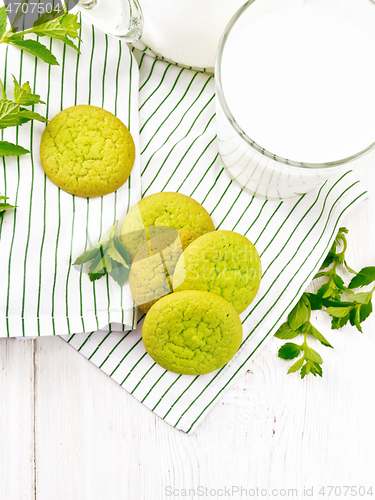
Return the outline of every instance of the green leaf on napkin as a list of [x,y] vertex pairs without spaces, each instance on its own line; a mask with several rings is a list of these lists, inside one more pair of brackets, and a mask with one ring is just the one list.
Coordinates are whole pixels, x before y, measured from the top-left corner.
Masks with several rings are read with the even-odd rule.
[[[0,79],[0,88],[2,96],[0,100],[0,129],[3,129],[14,126],[19,126],[32,120],[37,120],[43,122],[47,122],[46,118],[36,112],[24,108],[19,105],[27,106],[39,103],[46,104],[40,100],[40,96],[31,92],[29,81],[22,84],[17,82],[16,78],[13,75],[14,93],[14,101],[8,100],[2,81]],[[19,145],[16,145],[6,141],[0,141],[0,156],[18,156],[29,153],[28,150]]]
[[7,210],[11,208],[16,208],[16,206],[11,205],[5,202],[2,202],[1,200],[7,200],[8,198],[9,197],[1,196],[0,196],[0,219],[3,218],[4,215]]
[[14,92],[14,101],[19,104],[25,106],[30,106],[38,103],[45,104],[45,102],[40,99],[40,95],[32,93],[29,82],[26,82],[21,86],[17,81],[13,74]]
[[0,8],[0,39],[2,38],[6,30],[8,17],[7,18],[7,14],[6,7],[4,6]]
[[42,116],[38,113],[22,108],[20,108],[19,114],[21,118],[21,119],[32,120],[36,120],[42,122],[46,122],[47,120],[46,118]]
[[[288,316],[288,321],[280,326],[274,336],[284,340],[296,338],[300,335],[304,335],[304,342],[300,345],[288,342],[279,349],[278,356],[284,359],[293,359],[303,352],[302,357],[289,369],[288,374],[299,371],[302,379],[309,374],[322,376],[322,357],[307,345],[307,336],[314,337],[323,345],[327,347],[333,347],[323,335],[310,323],[311,310],[322,310],[331,317],[331,329],[339,329],[349,323],[362,333],[361,323],[366,320],[373,310],[372,301],[375,285],[370,291],[354,293],[353,289],[369,285],[375,283],[375,267],[365,267],[358,273],[348,266],[345,259],[345,254],[347,247],[346,235],[349,231],[345,228],[340,228],[333,244],[321,267],[320,271],[313,279],[325,278],[327,281],[321,285],[316,294],[305,292]],[[344,266],[351,273],[355,275],[350,282],[349,287],[346,287],[344,281],[337,271],[339,266]]]
[[73,265],[83,265],[84,263],[91,262],[88,272],[89,277],[91,281],[95,281],[109,274],[120,286],[124,285],[128,278],[130,270],[130,257],[125,247],[118,236],[118,220],[111,229],[106,237],[96,245],[77,258]]
[[66,36],[67,36],[74,39],[77,38],[79,39],[78,32],[81,26],[79,22],[77,20],[77,15],[75,14],[70,14],[66,13],[65,15],[59,18],[59,21],[61,25],[65,28],[66,32]]
[[22,155],[31,152],[18,145],[16,145],[6,141],[0,141],[0,157],[3,156],[20,156]]
[[0,130],[12,126],[16,126],[24,123],[19,115],[20,108],[19,104],[12,101],[3,98],[0,102]]
[[18,34],[17,37],[12,37],[8,39],[6,43],[8,43],[18,47],[31,54],[38,57],[48,64],[53,65],[59,65],[58,61],[49,49],[44,45],[37,41],[33,40],[28,40],[18,39]]
[[33,34],[39,37],[47,36],[53,39],[61,40],[65,44],[77,51],[80,52],[78,48],[72,40],[79,39],[78,31],[81,25],[78,21],[78,14],[70,14],[66,12],[62,15],[56,10],[50,13],[43,14],[38,20],[34,22],[33,27],[27,30],[19,31],[14,26],[21,15],[24,15],[21,9],[13,22],[13,26],[6,32],[7,16],[5,6],[0,9],[0,43],[10,44],[34,55],[50,65],[59,65],[58,61],[51,51],[45,45],[34,39],[25,39],[26,35]]

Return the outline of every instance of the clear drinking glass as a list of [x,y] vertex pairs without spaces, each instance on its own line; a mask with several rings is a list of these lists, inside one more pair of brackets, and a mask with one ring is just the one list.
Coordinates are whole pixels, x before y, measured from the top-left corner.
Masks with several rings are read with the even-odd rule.
[[[220,156],[229,175],[245,190],[254,195],[270,199],[284,199],[305,193],[320,185],[328,178],[343,169],[375,147],[375,134],[358,150],[353,151],[352,154],[323,161],[309,163],[292,157],[288,158],[279,155],[277,151],[268,150],[265,145],[257,142],[247,133],[246,128],[237,119],[228,103],[228,91],[223,86],[223,62],[230,38],[240,30],[251,30],[262,17],[275,13],[278,9],[294,7],[296,4],[328,7],[340,17],[354,23],[369,36],[375,39],[375,8],[373,0],[249,0],[234,16],[225,29],[218,48],[215,71],[216,91],[217,133]],[[261,48],[256,45],[251,47],[247,46],[238,46],[237,48],[243,56],[243,63],[251,66],[254,53]],[[244,109],[251,113],[252,104],[259,96],[247,93],[240,95]],[[361,92],[362,81],[358,80],[352,95],[348,96],[351,105]],[[291,82],[295,83],[299,69],[297,64],[288,76]],[[252,78],[263,78],[254,65],[251,69]],[[332,119],[328,108],[321,121]],[[275,71],[275,90],[277,88],[280,75]],[[269,113],[268,119],[272,121],[272,111],[265,109],[264,113]],[[375,58],[375,51],[372,60],[368,60],[368,65],[372,65]],[[285,127],[288,127],[288,120],[285,120]],[[344,99],[343,106],[347,106]]]
[[142,27],[143,21],[142,12],[138,0],[79,0],[78,6],[83,14],[96,26],[104,32],[112,36],[122,39],[127,42],[136,42],[142,37]]

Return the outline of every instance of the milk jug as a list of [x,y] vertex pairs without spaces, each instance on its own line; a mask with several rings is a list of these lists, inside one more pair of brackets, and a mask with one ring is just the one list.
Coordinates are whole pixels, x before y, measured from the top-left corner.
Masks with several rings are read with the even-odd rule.
[[83,14],[91,20],[93,24],[107,33],[137,45],[139,40],[156,54],[161,56],[170,61],[189,67],[205,69],[212,72],[215,62],[215,55],[222,32],[229,21],[246,0],[80,0],[78,4]]

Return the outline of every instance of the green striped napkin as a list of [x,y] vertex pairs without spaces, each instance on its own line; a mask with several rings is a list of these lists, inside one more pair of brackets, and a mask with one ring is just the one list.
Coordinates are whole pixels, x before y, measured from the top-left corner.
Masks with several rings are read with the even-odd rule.
[[331,245],[344,215],[366,197],[366,192],[351,171],[344,172],[326,182],[319,188],[299,198],[283,202],[257,199],[242,191],[227,175],[218,156],[216,140],[214,94],[214,78],[203,73],[199,73],[138,53],[140,72],[140,140],[143,196],[162,191],[179,191],[196,199],[210,212],[217,228],[233,230],[245,235],[256,245],[262,259],[263,277],[258,295],[249,308],[241,315],[244,333],[240,350],[230,363],[215,373],[197,377],[177,375],[160,368],[146,353],[141,340],[141,324],[134,331],[105,333],[100,331],[64,338],[75,348],[169,424],[188,433],[193,431],[218,398],[240,373],[246,370],[252,357],[276,330],[315,274]]
[[[140,164],[138,156],[130,178],[117,192],[101,198],[89,199],[71,196],[57,188],[44,174],[39,157],[40,138],[45,126],[42,122],[35,122],[2,131],[2,139],[18,143],[31,151],[30,155],[2,158],[3,166],[0,176],[0,193],[9,197],[9,202],[19,207],[14,211],[8,211],[0,223],[1,284],[0,289],[0,336],[27,336],[61,334],[90,331],[104,327],[110,323],[123,330],[132,328],[136,320],[129,286],[121,288],[111,279],[102,279],[92,284],[86,274],[71,266],[75,259],[107,233],[117,219],[121,222],[130,207],[140,199]],[[1,78],[12,96],[12,74],[23,82],[29,80],[32,90],[38,93],[47,106],[35,105],[35,110],[51,119],[62,109],[78,104],[90,104],[105,108],[119,117],[132,132],[139,153],[138,129],[138,68],[126,45],[93,28],[90,22],[82,20],[80,54],[57,40],[44,39],[56,55],[61,66],[50,66],[27,53],[23,53],[13,46],[0,46]]]

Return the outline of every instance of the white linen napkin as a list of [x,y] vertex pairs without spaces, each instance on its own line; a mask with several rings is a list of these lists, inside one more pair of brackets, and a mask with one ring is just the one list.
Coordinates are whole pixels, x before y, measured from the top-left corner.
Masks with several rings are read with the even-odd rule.
[[17,159],[13,157],[3,158],[3,167],[0,176],[0,194],[9,196],[9,203],[19,206],[15,211],[9,210],[0,223],[0,253],[2,260],[0,295],[0,337],[64,334],[100,329],[111,323],[117,323],[117,328],[125,330],[132,328],[137,320],[128,284],[122,288],[110,278],[91,283],[87,274],[81,272],[71,265],[84,251],[104,237],[117,219],[121,223],[129,208],[139,200],[141,192],[138,123],[138,68],[126,44],[105,35],[82,17],[80,54],[58,41],[45,37],[39,40],[51,47],[61,66],[50,66],[15,47],[2,45],[0,49],[0,78],[5,82],[8,97],[12,98],[12,74],[23,83],[28,80],[32,88],[47,105],[36,105],[34,110],[50,119],[63,109],[78,104],[90,104],[104,108],[118,116],[132,133],[136,145],[137,157],[130,178],[117,192],[102,197],[89,199],[73,196],[57,188],[45,175],[40,162],[39,151],[40,139],[46,124],[34,121],[21,127],[5,129],[2,133],[2,139],[18,143],[32,152]]
[[240,373],[246,370],[252,358],[277,329],[309,283],[320,266],[332,243],[344,215],[366,197],[366,191],[350,170],[329,180],[321,187],[299,198],[283,202],[257,199],[244,192],[229,178],[218,156],[216,138],[214,96],[214,79],[206,74],[194,72],[139,53],[140,69],[140,138],[143,197],[161,191],[177,191],[192,197],[202,204],[211,214],[217,229],[233,230],[245,235],[256,245],[262,260],[263,276],[260,289],[254,301],[242,315],[244,333],[241,348],[230,363],[214,373],[197,377],[175,374],[165,370],[153,362],[143,347],[141,335],[142,323],[134,331],[105,333],[99,331],[64,338],[77,350],[168,423],[185,432],[192,432],[224,391]]

